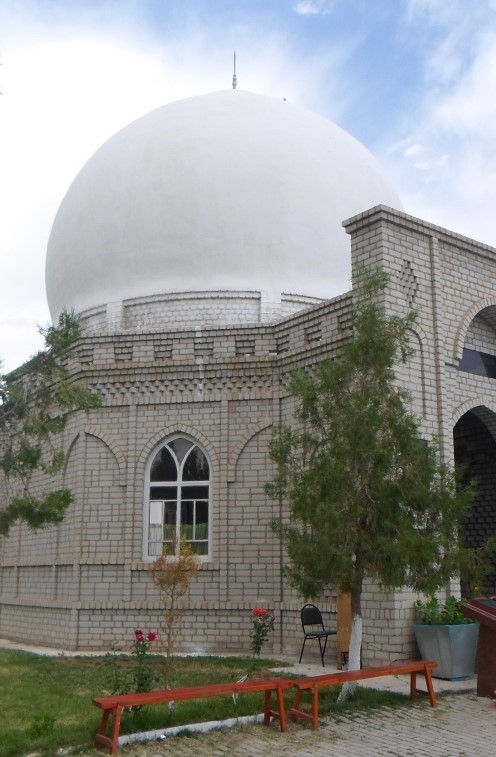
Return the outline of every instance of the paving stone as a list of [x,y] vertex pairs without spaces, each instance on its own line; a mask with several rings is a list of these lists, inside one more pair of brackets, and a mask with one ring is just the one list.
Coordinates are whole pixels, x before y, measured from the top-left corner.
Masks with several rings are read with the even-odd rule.
[[[333,757],[493,757],[496,720],[496,705],[488,699],[478,698],[471,691],[455,694],[441,694],[437,708],[431,708],[424,699],[407,707],[385,708],[368,712],[352,713],[329,719],[324,716],[319,732],[313,733],[306,725],[290,723],[286,733],[281,733],[276,722],[268,729],[259,724],[191,736],[170,737],[164,741],[124,747],[118,752],[124,757],[161,757],[172,754],[176,757],[197,757],[201,755],[216,757],[258,757],[267,753],[274,757],[314,757],[322,755]],[[91,751],[80,757],[101,756],[101,751]]]

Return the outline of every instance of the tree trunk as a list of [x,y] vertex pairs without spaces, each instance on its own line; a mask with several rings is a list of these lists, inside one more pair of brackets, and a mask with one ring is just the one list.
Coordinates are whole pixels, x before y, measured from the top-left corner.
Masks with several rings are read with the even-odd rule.
[[[362,635],[363,626],[361,610],[361,585],[359,590],[355,590],[351,595],[352,615],[351,635],[350,640],[348,663],[348,670],[358,670],[361,666],[361,659]],[[353,697],[357,684],[356,682],[348,682],[343,685],[337,701],[342,702]]]

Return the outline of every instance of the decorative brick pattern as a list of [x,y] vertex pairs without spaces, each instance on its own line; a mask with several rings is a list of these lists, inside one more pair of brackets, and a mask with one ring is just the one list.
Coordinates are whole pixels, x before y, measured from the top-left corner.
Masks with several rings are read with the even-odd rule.
[[322,327],[320,322],[317,321],[312,323],[305,327],[305,339],[308,343],[321,341],[322,335]]
[[409,308],[414,308],[419,285],[418,280],[414,272],[412,264],[409,260],[405,260],[401,270],[400,281],[401,288]]

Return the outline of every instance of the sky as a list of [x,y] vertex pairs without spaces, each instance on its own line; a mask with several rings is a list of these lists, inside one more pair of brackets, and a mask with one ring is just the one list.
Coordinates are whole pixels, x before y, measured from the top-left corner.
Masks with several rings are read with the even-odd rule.
[[105,140],[134,119],[170,101],[231,87],[234,50],[238,88],[286,99],[335,121],[365,144],[387,171],[408,213],[496,247],[496,0],[0,0],[0,355],[4,372],[13,369],[43,346],[37,329],[50,321],[45,294],[44,271],[47,240],[59,204],[77,172]]

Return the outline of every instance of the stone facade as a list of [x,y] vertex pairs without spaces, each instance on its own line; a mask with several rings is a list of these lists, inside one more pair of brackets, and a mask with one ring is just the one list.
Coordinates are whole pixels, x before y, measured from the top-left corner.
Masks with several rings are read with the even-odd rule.
[[[62,525],[32,534],[19,524],[0,544],[0,636],[24,642],[82,650],[109,648],[111,641],[129,641],[136,626],[152,629],[161,627],[161,602],[148,574],[144,534],[147,466],[161,442],[180,434],[202,446],[211,469],[210,550],[191,589],[181,628],[181,651],[208,652],[248,652],[249,613],[256,604],[270,608],[276,615],[276,631],[267,652],[299,652],[301,641],[299,611],[302,601],[284,580],[282,547],[270,529],[271,519],[285,513],[264,494],[264,484],[274,476],[266,448],[275,424],[292,420],[293,404],[286,391],[289,373],[295,366],[309,366],[336,353],[349,334],[353,291],[273,321],[229,327],[208,321],[208,309],[191,319],[192,327],[170,328],[173,318],[159,319],[159,297],[148,312],[144,302],[129,302],[110,313],[96,310],[87,314],[88,331],[71,356],[72,375],[100,392],[104,407],[72,418],[65,432],[65,446],[71,451],[62,481],[76,496]],[[388,311],[403,314],[412,308],[419,314],[410,336],[415,352],[407,364],[398,368],[398,381],[409,390],[426,439],[439,438],[443,458],[451,464],[468,439],[489,451],[480,476],[494,470],[496,389],[495,379],[458,369],[464,348],[496,356],[496,250],[388,208],[377,207],[344,223],[351,237],[353,271],[360,265],[380,264],[391,276],[384,300]],[[387,594],[370,583],[365,592],[363,663],[406,658],[414,652],[411,630],[414,596],[410,591]],[[467,531],[469,540],[482,529],[483,536],[496,531],[495,491],[487,478],[483,498]],[[325,613],[335,613],[336,595],[332,589],[318,601]],[[452,442],[456,423],[458,441]]]

